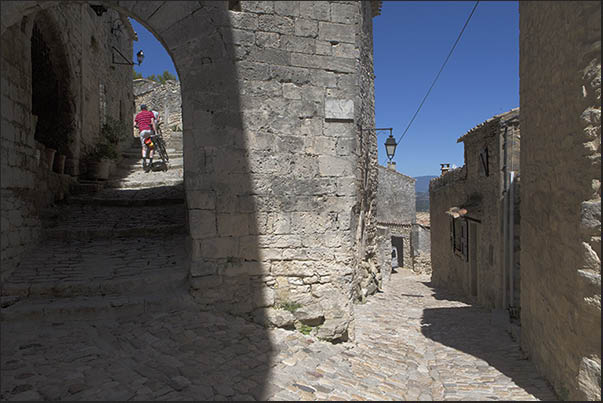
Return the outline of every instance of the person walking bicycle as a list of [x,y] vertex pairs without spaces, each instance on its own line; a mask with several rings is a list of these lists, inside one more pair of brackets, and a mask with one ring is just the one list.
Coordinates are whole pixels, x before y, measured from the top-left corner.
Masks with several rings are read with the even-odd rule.
[[[146,104],[140,105],[141,111],[136,116],[134,120],[134,124],[137,129],[138,127],[142,150],[141,152],[142,156],[142,167],[145,172],[149,172],[153,163],[154,149],[151,147],[147,147],[147,142],[152,142],[151,137],[157,130],[155,117],[154,113],[148,110]],[[147,164],[147,157],[149,161]]]

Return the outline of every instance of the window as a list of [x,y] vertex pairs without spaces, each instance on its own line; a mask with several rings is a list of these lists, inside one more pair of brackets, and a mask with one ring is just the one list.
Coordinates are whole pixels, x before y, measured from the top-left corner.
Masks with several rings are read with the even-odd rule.
[[480,152],[479,155],[479,172],[481,176],[486,176],[486,178],[489,174],[488,165],[488,149],[487,147],[483,147]]
[[461,257],[466,261],[468,261],[468,229],[467,220],[463,218],[454,218],[450,217],[450,230],[451,244],[453,252],[457,255]]

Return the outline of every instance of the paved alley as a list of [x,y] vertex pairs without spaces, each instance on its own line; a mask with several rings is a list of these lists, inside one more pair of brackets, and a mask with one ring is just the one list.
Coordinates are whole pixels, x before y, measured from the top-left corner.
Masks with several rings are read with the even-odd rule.
[[332,345],[294,331],[268,330],[238,318],[197,311],[190,305],[96,320],[35,322],[31,321],[2,323],[2,400],[17,400],[328,400],[557,400],[529,360],[522,359],[518,346],[503,329],[492,323],[486,311],[435,293],[429,285],[429,276],[402,272],[393,274],[385,292],[372,296],[367,303],[356,307],[356,341]]
[[45,220],[45,240],[35,252],[24,257],[20,269],[2,284],[0,396],[2,400],[471,400],[555,400],[555,396],[531,363],[522,357],[517,344],[486,310],[474,307],[430,287],[429,276],[403,271],[393,274],[384,291],[368,298],[366,304],[356,305],[355,341],[332,345],[296,331],[266,328],[240,318],[214,312],[201,312],[189,297],[185,259],[185,214],[181,154],[173,150],[173,164],[167,172],[141,173],[137,150],[127,153],[121,169],[100,192],[72,196]]

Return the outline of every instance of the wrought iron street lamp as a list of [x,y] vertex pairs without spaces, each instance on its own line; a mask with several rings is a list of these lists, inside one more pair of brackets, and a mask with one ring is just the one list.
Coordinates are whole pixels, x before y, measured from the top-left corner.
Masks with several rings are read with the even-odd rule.
[[397,145],[396,141],[392,135],[390,130],[390,134],[385,143],[386,153],[389,160],[391,162],[395,154],[395,152]]
[[385,143],[386,153],[389,160],[391,162],[394,156],[397,145],[396,141],[393,136],[392,132],[393,128],[364,128],[360,127],[361,131],[373,131],[376,133],[382,131],[389,131],[389,136]]
[[[126,62],[116,62],[115,59],[115,55],[116,54],[112,53],[112,63],[115,64],[132,65],[136,64],[134,62],[130,62],[115,46],[112,46],[112,49],[118,53]],[[139,65],[143,62],[144,58],[144,54],[142,50],[141,50],[136,54],[138,65]]]

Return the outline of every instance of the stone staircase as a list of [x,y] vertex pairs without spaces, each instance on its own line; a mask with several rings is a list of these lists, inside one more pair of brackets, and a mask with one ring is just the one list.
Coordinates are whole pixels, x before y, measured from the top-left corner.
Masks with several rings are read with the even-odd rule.
[[185,209],[181,150],[169,149],[170,165],[167,171],[142,172],[140,150],[134,147],[125,152],[118,168],[106,182],[81,181],[64,201],[55,207],[44,211],[42,240],[37,248],[24,256],[19,266],[2,285],[0,320],[44,319],[57,320],[97,318],[101,315],[111,317],[118,314],[137,314],[152,309],[191,303],[186,287],[187,272],[185,263]]

